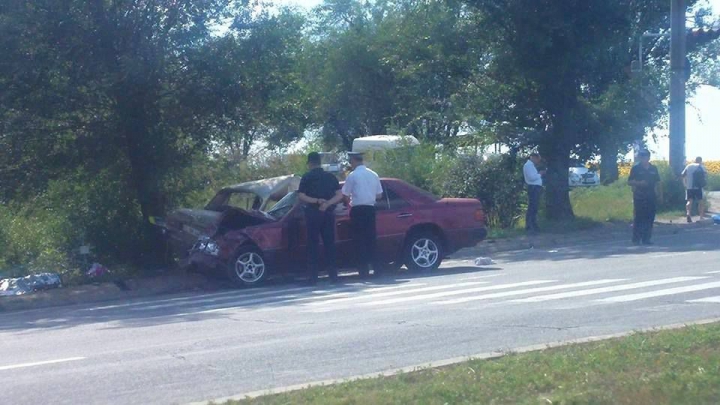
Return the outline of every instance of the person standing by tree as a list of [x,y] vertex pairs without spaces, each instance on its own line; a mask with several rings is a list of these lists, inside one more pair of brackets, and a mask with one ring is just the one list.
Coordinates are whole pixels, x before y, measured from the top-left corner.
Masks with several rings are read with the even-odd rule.
[[699,214],[701,220],[704,218],[705,210],[703,199],[703,189],[706,185],[707,172],[702,163],[702,157],[697,157],[694,162],[686,166],[681,175],[683,179],[686,190],[686,208],[687,222],[692,224],[692,209],[695,202],[697,202]]
[[543,182],[542,175],[546,172],[542,171],[538,171],[537,167],[541,161],[541,156],[537,153],[532,153],[523,167],[523,173],[525,182],[527,186],[528,200],[528,206],[526,216],[526,230],[530,232],[539,232],[539,227],[537,223],[537,215],[541,196],[543,188]]
[[[305,213],[308,243],[308,268],[310,275],[309,283],[314,286],[317,282],[320,263],[319,256],[319,242],[322,237],[325,253],[325,264],[331,281],[336,282],[338,277],[335,259],[335,219],[334,212],[335,204],[343,198],[340,185],[336,177],[330,173],[324,171],[321,166],[321,157],[316,151],[308,154],[307,163],[309,171],[302,177],[299,187],[299,199],[306,204]],[[335,201],[328,204],[328,200]]]
[[[353,237],[355,243],[360,276],[364,278],[368,276],[371,264],[375,275],[380,275],[382,270],[376,258],[376,211],[375,202],[382,197],[383,191],[381,182],[377,174],[365,166],[363,160],[363,155],[358,153],[349,154],[352,171],[347,178],[342,189],[342,194],[350,199],[351,210],[350,215]],[[332,199],[329,203],[335,202]]]
[[629,177],[628,183],[633,189],[634,216],[633,227],[633,235],[632,240],[635,245],[639,244],[652,245],[651,239],[653,226],[656,213],[656,204],[657,194],[656,190],[660,184],[660,178],[658,170],[655,166],[650,163],[650,152],[646,150],[642,150],[638,154],[639,163],[632,167]]

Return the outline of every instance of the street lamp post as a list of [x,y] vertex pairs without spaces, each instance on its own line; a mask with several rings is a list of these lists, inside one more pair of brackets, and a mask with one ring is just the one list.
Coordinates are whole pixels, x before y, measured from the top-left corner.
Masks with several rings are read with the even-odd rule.
[[685,0],[671,0],[671,50],[670,54],[671,64],[670,105],[669,162],[671,168],[676,175],[680,175],[686,163],[685,141],[685,133],[686,125],[685,120],[686,86],[686,4]]

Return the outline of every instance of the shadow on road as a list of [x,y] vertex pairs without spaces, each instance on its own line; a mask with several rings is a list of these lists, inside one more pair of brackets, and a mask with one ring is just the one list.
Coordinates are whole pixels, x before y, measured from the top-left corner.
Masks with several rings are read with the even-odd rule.
[[365,290],[381,291],[386,288],[390,291],[414,281],[446,276],[499,271],[500,267],[484,268],[467,266],[446,267],[432,272],[412,272],[404,269],[392,274],[362,280],[356,273],[341,275],[339,284],[331,284],[323,279],[314,287],[304,286],[296,282],[276,280],[269,285],[261,288],[227,290],[204,294],[156,297],[126,301],[117,301],[33,310],[0,314],[0,331],[14,331],[21,334],[40,329],[44,330],[70,328],[85,325],[105,324],[103,329],[113,329],[129,327],[142,327],[202,321],[227,318],[238,311],[255,311],[265,309],[296,306],[300,308],[309,303],[324,299],[342,299]]
[[[654,246],[635,246],[629,241],[630,233],[623,235],[612,240],[600,240],[596,242],[591,241],[575,245],[539,248],[534,248],[494,254],[492,258],[501,263],[509,263],[539,261],[551,261],[556,262],[572,260],[588,260],[605,259],[615,257],[640,258],[644,256],[649,256],[718,251],[720,250],[720,226],[706,228],[672,234],[660,235],[654,238]],[[453,257],[459,260],[468,260],[472,258],[471,252],[461,252]]]

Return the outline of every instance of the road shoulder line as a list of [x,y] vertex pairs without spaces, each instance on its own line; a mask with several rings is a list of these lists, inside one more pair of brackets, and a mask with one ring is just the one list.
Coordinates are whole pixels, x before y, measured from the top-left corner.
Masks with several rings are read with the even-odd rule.
[[588,343],[630,336],[639,333],[679,329],[690,326],[696,326],[720,322],[720,317],[690,322],[673,324],[656,327],[639,329],[627,332],[594,336],[535,345],[525,346],[505,351],[486,352],[473,355],[452,358],[405,367],[392,369],[381,372],[370,373],[344,378],[332,379],[292,385],[270,389],[253,391],[231,396],[204,401],[190,403],[187,405],[207,405],[211,403],[220,404],[232,400],[240,400],[295,391],[312,387],[332,385],[366,379],[392,376],[400,374],[414,372],[430,368],[444,367],[472,360],[495,359],[510,354],[531,352],[577,344]]

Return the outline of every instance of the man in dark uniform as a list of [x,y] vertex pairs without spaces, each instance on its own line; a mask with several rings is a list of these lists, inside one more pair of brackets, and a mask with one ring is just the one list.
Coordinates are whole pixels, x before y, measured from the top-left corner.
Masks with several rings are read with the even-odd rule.
[[305,211],[308,245],[308,264],[310,275],[309,283],[313,285],[317,283],[319,267],[319,241],[322,237],[325,253],[325,266],[332,281],[337,281],[337,271],[335,259],[335,205],[327,205],[328,201],[334,199],[338,200],[342,198],[341,188],[339,182],[335,176],[324,171],[321,166],[321,157],[317,152],[313,152],[308,155],[307,163],[309,171],[302,177],[299,187],[299,199],[306,204]]
[[652,230],[656,213],[656,189],[660,183],[660,177],[657,169],[654,165],[650,164],[650,153],[646,150],[641,150],[638,155],[639,163],[632,168],[629,176],[628,183],[633,189],[634,214],[633,231],[633,236],[632,240],[634,244],[640,244],[651,245]]

